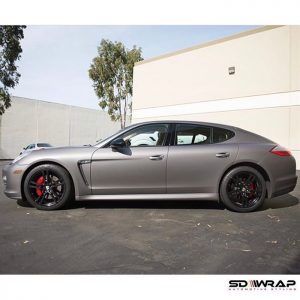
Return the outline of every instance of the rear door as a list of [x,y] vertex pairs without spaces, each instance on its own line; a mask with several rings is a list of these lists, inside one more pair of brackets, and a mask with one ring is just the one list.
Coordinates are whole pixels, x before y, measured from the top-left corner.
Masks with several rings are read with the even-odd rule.
[[234,161],[237,155],[238,147],[234,140],[234,133],[226,129],[204,126],[197,124],[189,124],[183,123],[174,125],[173,141],[169,149],[167,168],[167,193],[217,193],[219,180],[224,172]]

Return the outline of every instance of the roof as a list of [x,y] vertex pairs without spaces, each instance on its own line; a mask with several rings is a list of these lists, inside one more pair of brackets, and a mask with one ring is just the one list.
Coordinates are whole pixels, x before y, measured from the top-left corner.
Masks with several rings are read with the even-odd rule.
[[179,50],[161,55],[135,63],[135,66],[137,66],[151,62],[162,59],[177,55],[196,50],[202,48],[207,47],[225,42],[236,39],[248,36],[254,34],[274,29],[285,26],[283,25],[267,25],[269,26],[264,26],[254,29],[243,32],[225,37],[220,39],[215,40],[204,43],[190,47]]
[[197,124],[207,126],[217,127],[221,127],[229,129],[233,129],[237,127],[234,126],[216,123],[206,122],[197,121],[183,120],[156,120],[154,121],[147,121],[131,124],[127,127],[125,128],[133,128],[138,126],[145,125],[150,124],[148,125],[155,124],[175,124],[173,123],[180,124]]

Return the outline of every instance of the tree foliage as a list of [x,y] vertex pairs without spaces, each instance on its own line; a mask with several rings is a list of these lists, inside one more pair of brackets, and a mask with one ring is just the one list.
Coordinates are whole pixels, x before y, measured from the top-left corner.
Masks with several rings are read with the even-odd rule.
[[121,42],[113,42],[103,38],[98,49],[98,55],[93,60],[89,70],[89,76],[93,82],[93,87],[97,96],[100,100],[99,105],[102,109],[107,111],[113,121],[120,121],[121,128],[125,128],[126,121],[131,114],[132,83],[133,81],[133,69],[135,62],[143,60],[141,53],[141,49],[135,46],[131,49],[127,49]]
[[10,88],[14,88],[18,83],[21,75],[17,71],[16,61],[20,59],[22,51],[20,40],[24,38],[23,30],[27,26],[4,26],[0,25],[0,115],[2,115],[5,111],[11,104],[11,100],[9,90]]

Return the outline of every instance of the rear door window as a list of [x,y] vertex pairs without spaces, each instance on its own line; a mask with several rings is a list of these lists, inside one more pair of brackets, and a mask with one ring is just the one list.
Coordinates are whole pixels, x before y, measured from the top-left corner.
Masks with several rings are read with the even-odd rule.
[[192,145],[209,144],[211,141],[211,128],[209,127],[202,126],[190,124],[178,124],[176,127],[175,141],[175,145]]

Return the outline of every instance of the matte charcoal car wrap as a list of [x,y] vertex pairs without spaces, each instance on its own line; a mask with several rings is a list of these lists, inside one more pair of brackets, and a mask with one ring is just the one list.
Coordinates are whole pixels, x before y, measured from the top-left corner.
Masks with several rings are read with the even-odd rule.
[[230,209],[241,212],[253,211],[262,205],[265,197],[271,198],[293,191],[297,181],[295,160],[289,151],[277,144],[263,137],[236,127],[210,123],[178,121],[157,121],[132,125],[93,146],[71,147],[57,147],[35,151],[21,155],[3,169],[3,178],[6,196],[16,199],[25,199],[32,205],[39,209],[49,210],[58,209],[66,205],[73,199],[77,200],[126,199],[137,200],[192,199],[221,201]]

